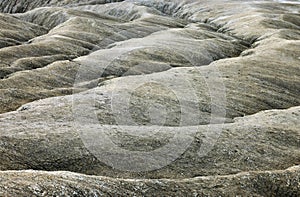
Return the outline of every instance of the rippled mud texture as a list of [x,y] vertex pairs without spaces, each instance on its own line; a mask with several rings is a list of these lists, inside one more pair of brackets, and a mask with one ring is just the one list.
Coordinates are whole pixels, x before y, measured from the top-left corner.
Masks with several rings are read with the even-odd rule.
[[[154,0],[124,1],[90,0],[11,1],[3,0],[0,4],[0,101],[0,196],[74,196],[127,195],[147,196],[160,195],[220,196],[299,196],[300,134],[300,5],[298,1],[254,1]],[[172,149],[160,158],[172,158],[172,162],[153,170],[136,172],[135,165],[150,169],[161,163],[154,157],[133,161],[119,159],[118,163],[110,165],[96,153],[106,143],[95,145],[90,142],[100,140],[104,136],[92,128],[102,129],[120,150],[150,152],[174,143]],[[113,159],[116,153],[108,152],[105,156]],[[118,169],[121,164],[127,171]]]

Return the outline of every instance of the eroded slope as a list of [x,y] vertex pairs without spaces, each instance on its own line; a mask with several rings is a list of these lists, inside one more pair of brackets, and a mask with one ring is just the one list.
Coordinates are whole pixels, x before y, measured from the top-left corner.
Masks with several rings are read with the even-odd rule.
[[[186,195],[268,195],[297,196],[299,192],[299,167],[289,168],[300,164],[299,102],[300,58],[300,5],[295,1],[171,1],[167,0],[119,1],[52,1],[1,1],[0,10],[12,14],[0,14],[0,23],[4,27],[0,32],[0,147],[0,170],[26,170],[67,171],[111,177],[94,177],[63,172],[8,171],[2,172],[0,188],[3,195],[21,195],[19,188],[28,188],[21,191],[25,195],[125,195]],[[112,145],[108,143],[113,141],[114,149],[108,150]],[[37,180],[45,180],[42,185]]]

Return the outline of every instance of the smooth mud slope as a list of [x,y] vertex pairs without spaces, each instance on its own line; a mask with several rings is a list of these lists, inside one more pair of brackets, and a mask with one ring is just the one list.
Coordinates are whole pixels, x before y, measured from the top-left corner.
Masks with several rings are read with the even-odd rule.
[[119,1],[97,0],[41,0],[21,1],[1,0],[0,8],[0,196],[165,196],[300,196],[300,1],[250,0],[182,0],[129,0]]

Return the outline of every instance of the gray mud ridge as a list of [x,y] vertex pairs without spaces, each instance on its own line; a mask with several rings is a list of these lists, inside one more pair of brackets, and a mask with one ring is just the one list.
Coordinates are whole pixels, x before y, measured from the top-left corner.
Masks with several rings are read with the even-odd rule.
[[0,196],[158,196],[300,196],[300,182],[300,5],[299,1],[251,0],[208,1],[200,0],[131,0],[119,1],[97,0],[39,0],[1,0],[0,5],[0,127]]

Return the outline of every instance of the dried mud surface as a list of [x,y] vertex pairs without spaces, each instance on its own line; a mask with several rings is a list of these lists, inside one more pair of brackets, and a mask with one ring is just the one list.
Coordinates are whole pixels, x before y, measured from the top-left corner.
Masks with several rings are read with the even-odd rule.
[[[32,0],[2,0],[0,7],[0,196],[157,196],[300,196],[300,182],[300,5],[299,1],[251,0],[208,1],[204,0],[130,0],[120,1],[98,0]],[[118,148],[108,150],[111,141]]]

